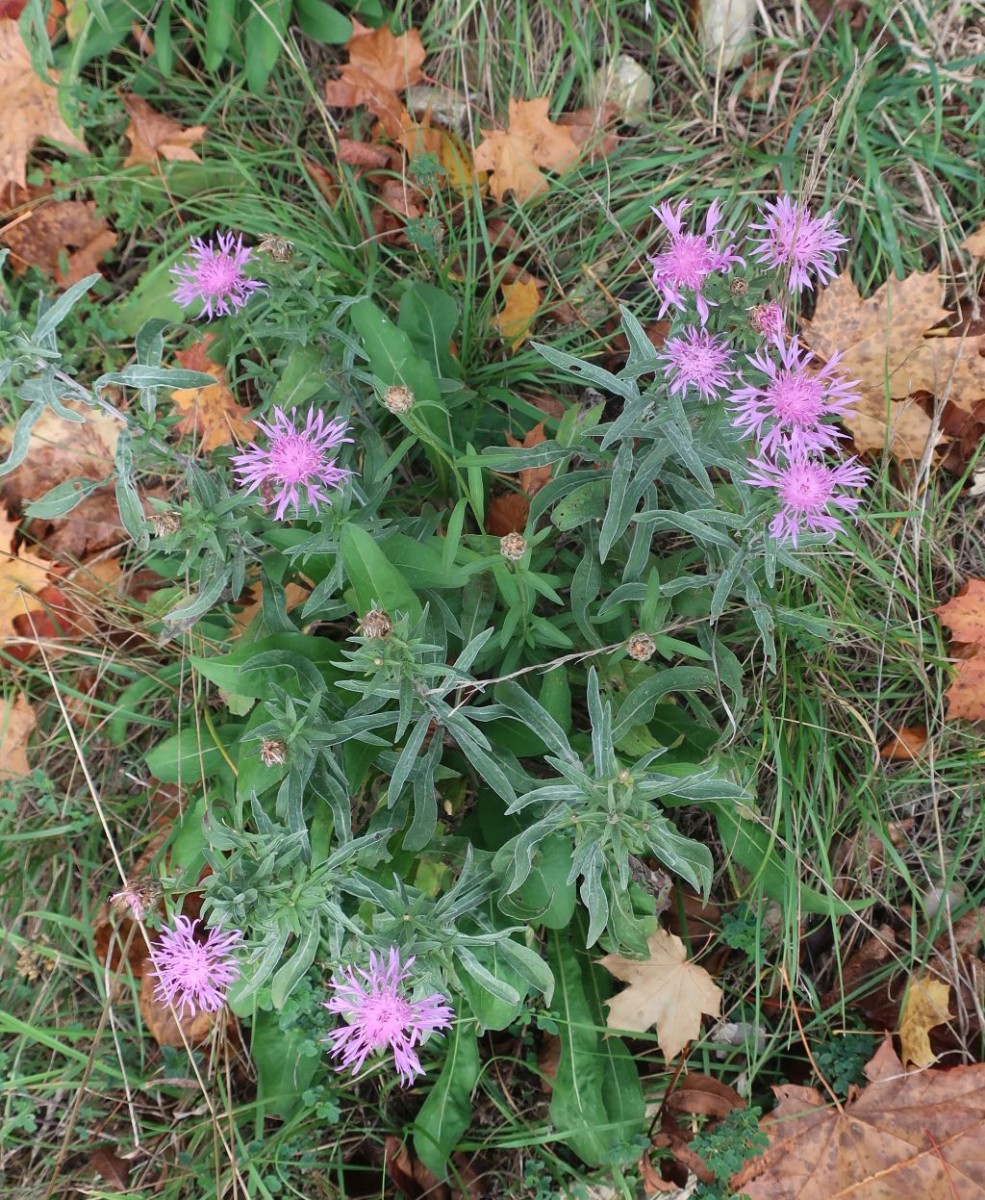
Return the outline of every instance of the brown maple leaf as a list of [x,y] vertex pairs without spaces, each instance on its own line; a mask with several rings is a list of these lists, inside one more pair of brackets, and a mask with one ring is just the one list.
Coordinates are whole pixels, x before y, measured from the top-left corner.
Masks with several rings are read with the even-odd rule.
[[940,620],[951,629],[955,641],[967,644],[977,644],[985,648],[985,581],[973,578],[968,580],[956,596],[933,610]]
[[221,447],[252,439],[255,430],[249,409],[239,405],[227,384],[224,368],[210,359],[206,353],[215,335],[208,334],[187,348],[176,352],[176,358],[183,367],[212,375],[216,382],[201,388],[180,389],[172,392],[172,398],[178,410],[184,414],[174,427],[181,436],[194,436],[198,438],[200,450],[209,452]]
[[11,263],[16,274],[22,274],[32,265],[55,279],[64,289],[97,270],[100,261],[116,244],[116,235],[97,211],[93,201],[55,200],[50,186],[21,188],[13,184],[10,189],[11,209],[0,228],[0,241],[11,249]]
[[615,976],[631,985],[606,1002],[609,1007],[607,1022],[609,1028],[642,1032],[656,1025],[658,1044],[668,1060],[672,1059],[700,1034],[702,1015],[720,1017],[722,992],[705,969],[687,960],[687,951],[681,939],[663,929],[657,929],[648,940],[650,959],[632,960],[617,954],[607,954],[599,962]]
[[131,150],[124,162],[123,166],[145,165],[160,170],[160,160],[198,163],[202,161],[198,154],[190,147],[194,144],[201,142],[207,130],[207,126],[184,127],[176,120],[153,109],[149,103],[138,96],[120,93],[120,98],[131,119],[124,134],[131,142]]
[[3,115],[3,126],[0,132],[0,190],[12,183],[26,188],[26,162],[34,144],[40,139],[50,140],[77,151],[87,152],[86,145],[66,124],[58,109],[57,73],[53,74],[50,81],[39,77],[34,70],[29,51],[22,40],[17,22],[12,20],[0,20],[0,111]]
[[770,1138],[770,1148],[730,1180],[730,1187],[754,1200],[896,1200],[965,1197],[969,1200],[985,1195],[985,1159],[981,1151],[985,1118],[985,1063],[942,1070],[905,1071],[888,1037],[865,1069],[869,1084],[839,1109],[829,1107],[815,1088],[784,1084],[773,1089],[780,1103],[761,1125]]
[[511,190],[518,201],[523,202],[548,190],[548,181],[542,170],[564,171],[578,158],[579,149],[570,129],[553,123],[548,117],[549,97],[526,101],[509,100],[509,123],[506,131],[483,131],[483,140],[474,152],[475,171],[489,171],[489,188],[500,203]]
[[0,781],[26,777],[32,772],[26,751],[28,740],[36,725],[36,715],[33,708],[21,692],[15,692],[12,702],[0,696]]
[[882,449],[887,443],[898,460],[921,459],[932,433],[931,420],[912,398],[922,392],[939,401],[945,398],[966,413],[985,396],[985,361],[979,352],[985,347],[985,337],[924,336],[951,315],[940,303],[942,289],[938,270],[911,275],[902,281],[892,278],[870,298],[863,300],[846,272],[820,293],[813,320],[802,322],[804,342],[821,357],[829,360],[837,350],[841,353],[840,368],[848,378],[859,381],[863,390],[856,414],[844,420],[853,434],[858,452]]
[[493,324],[504,339],[509,342],[511,350],[515,350],[527,340],[540,307],[540,293],[535,280],[521,280],[511,283],[502,283],[500,289],[504,299],[504,308],[493,317]]
[[347,46],[350,61],[341,67],[339,79],[327,82],[325,86],[325,96],[328,106],[344,108],[365,107],[379,119],[388,137],[396,140],[400,135],[407,113],[397,94],[424,79],[422,68],[426,55],[419,33],[412,29],[398,36],[393,34],[386,24],[373,31],[353,20],[353,34]]

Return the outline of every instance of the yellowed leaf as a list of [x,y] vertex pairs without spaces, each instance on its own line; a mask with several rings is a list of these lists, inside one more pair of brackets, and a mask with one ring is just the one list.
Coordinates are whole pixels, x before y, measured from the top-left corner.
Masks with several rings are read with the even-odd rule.
[[255,429],[250,417],[250,410],[238,404],[227,384],[224,368],[207,357],[207,350],[213,335],[208,335],[184,351],[177,351],[176,357],[183,367],[212,375],[216,382],[201,388],[180,389],[172,392],[172,398],[178,410],[185,415],[174,426],[179,435],[198,437],[200,449],[209,452],[221,447],[252,439]]
[[649,960],[632,960],[616,954],[605,955],[599,962],[616,977],[630,985],[606,1003],[609,1007],[607,1022],[609,1028],[642,1032],[656,1025],[658,1044],[668,1060],[677,1056],[688,1043],[699,1036],[702,1014],[720,1017],[722,993],[705,969],[689,962],[683,940],[661,928],[655,931],[648,940],[650,955]]
[[57,87],[58,76],[55,72],[49,82],[36,74],[28,51],[21,37],[18,21],[0,19],[0,113],[4,114],[0,128],[0,189],[11,183],[26,187],[26,163],[32,148],[39,139],[51,140],[77,151],[87,152],[86,144],[66,125],[59,111]]
[[549,98],[543,97],[529,101],[509,100],[509,125],[506,131],[483,131],[483,140],[475,150],[473,162],[476,171],[490,171],[489,188],[500,203],[508,190],[521,202],[543,193],[549,188],[543,169],[562,171],[572,165],[579,155],[579,149],[569,129],[553,123],[548,116]]
[[121,93],[120,98],[131,119],[124,134],[131,142],[131,150],[124,162],[123,166],[146,165],[158,170],[160,160],[199,163],[202,158],[190,147],[202,141],[207,130],[207,126],[184,127],[176,120],[153,109],[149,103],[136,95]]
[[36,725],[36,716],[34,710],[23,694],[18,692],[11,702],[0,697],[0,780],[24,777],[30,774],[31,769],[26,752],[28,740]]
[[983,224],[966,239],[961,243],[962,247],[975,257],[981,258],[985,258],[985,224]]
[[518,281],[514,283],[503,283],[500,289],[504,299],[504,308],[492,318],[494,326],[514,351],[527,340],[540,306],[540,294],[536,283],[532,281]]
[[916,977],[911,980],[902,1006],[900,1020],[901,1058],[904,1066],[910,1063],[922,1068],[930,1067],[938,1058],[930,1046],[929,1035],[930,1030],[950,1020],[949,1006],[951,989],[949,985],[939,980],[927,977]]

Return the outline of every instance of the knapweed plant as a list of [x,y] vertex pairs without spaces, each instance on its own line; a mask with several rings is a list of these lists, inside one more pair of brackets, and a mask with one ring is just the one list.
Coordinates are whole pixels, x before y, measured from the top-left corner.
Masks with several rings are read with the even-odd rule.
[[[202,382],[161,367],[164,326],[156,321],[137,338],[135,365],[86,389],[59,372],[55,329],[85,287],[73,288],[15,340],[11,364],[24,410],[13,461],[41,407],[67,395],[106,407],[105,384],[136,388],[138,402],[123,410],[117,485],[124,522],[152,568],[170,582],[146,619],[163,643],[184,638],[195,672],[214,688],[201,713],[175,712],[176,732],[149,753],[151,772],[184,785],[189,801],[168,863],[163,900],[144,912],[160,996],[180,1013],[230,1006],[252,1033],[262,1107],[287,1077],[274,1111],[285,1116],[314,1081],[352,1073],[390,1087],[438,1074],[415,1120],[417,1154],[439,1175],[465,1127],[480,1066],[478,1035],[525,1021],[537,1005],[551,1009],[562,1041],[550,1112],[561,1137],[588,1163],[631,1160],[643,1129],[644,1097],[635,1063],[618,1037],[602,1037],[610,979],[595,963],[601,949],[643,956],[674,879],[707,894],[716,869],[710,830],[734,861],[755,871],[768,851],[747,776],[730,750],[747,712],[744,661],[773,662],[779,572],[808,573],[804,552],[838,537],[863,499],[864,468],[840,454],[853,383],[800,349],[793,324],[797,293],[830,276],[843,241],[832,221],[783,196],[744,235],[727,228],[717,202],[703,215],[664,203],[652,273],[656,315],[672,318],[669,336],[656,350],[632,311],[621,314],[628,355],[620,371],[539,346],[567,405],[538,445],[506,449],[506,418],[471,384],[454,350],[461,318],[453,296],[433,284],[411,280],[390,312],[366,297],[331,296],[319,265],[247,248],[238,233],[197,240],[174,268],[177,300],[216,334],[211,351],[251,385],[256,440],[204,463],[174,438],[172,408],[160,389]],[[511,531],[487,531],[491,496],[528,469],[550,473]],[[261,602],[245,629],[232,618],[250,596]],[[302,1052],[314,1029],[326,1051],[319,1059]],[[147,495],[159,479],[172,481],[171,499]],[[144,880],[128,880],[119,896],[140,895]],[[41,502],[66,512],[69,494]]]

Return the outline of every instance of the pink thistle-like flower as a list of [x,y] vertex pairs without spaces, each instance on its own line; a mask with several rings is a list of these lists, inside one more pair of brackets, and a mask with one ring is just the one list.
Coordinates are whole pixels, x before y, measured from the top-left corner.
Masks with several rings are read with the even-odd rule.
[[203,306],[199,316],[211,321],[214,316],[228,314],[244,306],[253,292],[266,286],[263,282],[250,278],[244,274],[243,268],[252,255],[252,250],[243,246],[241,237],[229,232],[217,234],[218,247],[211,239],[207,242],[195,237],[191,241],[191,261],[178,264],[170,269],[178,282],[172,298],[182,307],[188,307],[201,300]]
[[852,458],[831,467],[820,460],[798,458],[782,466],[765,460],[752,460],[749,465],[754,469],[747,477],[747,482],[756,487],[773,488],[777,493],[782,506],[768,527],[774,538],[790,540],[796,548],[799,535],[805,531],[834,535],[843,527],[839,518],[827,510],[832,507],[853,515],[861,502],[861,496],[840,493],[838,489],[863,487],[868,482],[869,472]]
[[766,377],[763,383],[747,383],[730,397],[738,418],[732,424],[746,436],[753,434],[760,440],[761,450],[770,456],[782,450],[789,458],[836,447],[844,434],[834,426],[823,422],[824,417],[842,418],[850,412],[858,400],[852,384],[835,371],[840,358],[836,352],[829,361],[816,370],[810,367],[811,355],[806,352],[802,355],[795,341],[774,346],[781,360],[779,364],[763,351],[746,357],[750,365]]
[[690,328],[683,335],[666,340],[661,357],[672,372],[670,390],[684,394],[690,386],[694,388],[704,400],[717,400],[719,390],[727,385],[733,373],[731,369],[732,357],[730,350],[723,340],[704,329]]
[[766,202],[763,223],[750,225],[752,229],[761,230],[766,236],[753,249],[753,256],[766,266],[789,268],[789,287],[795,292],[811,286],[810,273],[815,272],[820,282],[825,283],[835,275],[835,256],[848,242],[834,227],[834,215],[829,212],[818,218],[812,217],[807,207],[784,195],[775,202]]
[[[730,243],[724,250],[719,248],[720,233],[717,228],[721,213],[718,201],[714,201],[707,212],[704,235],[684,231],[681,219],[690,203],[685,200],[680,202],[676,210],[667,202],[652,210],[660,219],[670,238],[670,245],[660,254],[649,259],[654,269],[652,277],[653,285],[662,293],[661,318],[671,307],[686,308],[685,290],[693,292],[698,313],[702,324],[707,321],[712,303],[702,294],[702,287],[709,274],[727,272],[732,265],[745,265]],[[726,238],[732,235],[723,231]]]
[[243,452],[230,458],[237,481],[249,493],[264,485],[270,490],[270,503],[276,502],[275,520],[282,520],[288,507],[293,506],[296,516],[299,512],[303,487],[309,505],[317,510],[319,504],[331,504],[331,498],[326,489],[340,489],[352,472],[335,464],[333,452],[353,438],[345,436],[349,427],[341,417],[326,421],[323,413],[313,407],[309,408],[305,425],[301,429],[296,422],[296,408],[289,416],[276,406],[272,421],[257,419],[253,422],[270,440],[266,449],[253,443]]
[[150,951],[155,972],[159,980],[154,993],[157,1000],[174,1006],[182,1016],[187,1006],[193,1016],[198,1011],[216,1012],[224,1006],[228,987],[238,979],[241,971],[232,953],[242,944],[244,934],[238,930],[224,932],[217,927],[210,930],[204,940],[195,935],[199,921],[180,915],[175,918],[174,929],[164,929]]
[[786,324],[785,314],[781,305],[775,301],[770,301],[761,305],[754,306],[748,313],[751,327],[768,340],[778,343],[782,342],[785,334]]
[[401,965],[399,949],[391,947],[388,957],[371,952],[368,971],[350,966],[341,972],[341,979],[333,979],[332,984],[336,994],[323,1005],[331,1012],[341,1014],[349,1024],[329,1034],[332,1045],[329,1052],[340,1060],[339,1070],[350,1069],[354,1074],[358,1073],[369,1055],[390,1047],[398,1073],[406,1087],[424,1072],[414,1047],[422,1043],[426,1036],[449,1026],[455,1013],[442,994],[434,993],[418,1000],[409,999],[401,986],[409,977],[414,958]]

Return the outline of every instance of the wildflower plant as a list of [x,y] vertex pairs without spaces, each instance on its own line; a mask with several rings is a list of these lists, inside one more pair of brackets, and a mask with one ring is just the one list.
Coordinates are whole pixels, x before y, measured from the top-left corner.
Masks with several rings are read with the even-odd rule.
[[[735,862],[755,873],[779,850],[763,839],[752,792],[728,745],[750,713],[743,664],[757,653],[772,665],[781,571],[808,572],[814,548],[846,535],[865,498],[866,468],[841,454],[855,385],[799,346],[791,319],[796,291],[831,277],[844,240],[831,218],[781,196],[744,232],[714,203],[702,214],[684,201],[656,208],[647,315],[672,318],[665,344],[655,349],[637,315],[622,310],[627,359],[617,370],[540,345],[545,372],[571,402],[538,442],[522,446],[461,353],[463,320],[456,296],[431,284],[408,280],[394,307],[330,293],[318,264],[253,257],[238,233],[198,242],[176,274],[179,297],[217,324],[230,378],[247,379],[256,439],[201,460],[180,437],[163,389],[212,383],[212,377],[162,369],[163,327],[154,323],[136,337],[136,363],[87,389],[56,374],[55,329],[85,286],[46,307],[7,367],[26,409],[14,447],[25,444],[35,409],[68,392],[105,409],[104,384],[136,388],[139,403],[122,414],[117,488],[126,527],[167,585],[147,607],[148,628],[161,640],[182,639],[204,700],[200,720],[174,703],[175,730],[147,755],[151,773],[198,788],[183,821],[181,875],[175,890],[202,894],[202,925],[181,918],[154,943],[161,995],[187,1011],[229,1005],[262,1042],[260,1078],[300,1055],[281,1016],[295,996],[321,997],[327,1019],[320,1088],[372,1063],[406,1087],[438,1077],[415,1119],[415,1152],[438,1176],[463,1130],[480,1070],[480,1032],[529,1020],[532,1007],[555,1004],[564,1040],[551,1114],[573,1150],[590,1164],[638,1159],[645,1104],[637,1068],[619,1038],[606,1039],[598,949],[644,954],[663,902],[652,882],[661,872],[707,894],[718,864],[708,837],[681,830],[717,829]],[[512,530],[489,520],[495,492],[527,471],[538,477]],[[144,702],[157,682],[139,679],[121,696],[121,708]],[[177,479],[168,496],[151,496],[161,478]]]

